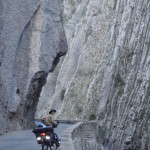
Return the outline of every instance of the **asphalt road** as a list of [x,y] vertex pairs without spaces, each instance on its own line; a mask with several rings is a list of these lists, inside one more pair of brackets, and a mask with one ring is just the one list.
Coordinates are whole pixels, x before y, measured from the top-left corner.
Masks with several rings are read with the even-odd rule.
[[[27,130],[25,131],[21,131],[13,132],[0,136],[0,150],[41,150],[41,145],[37,144],[35,136],[32,132],[32,130]],[[61,137],[61,136],[65,129],[66,129],[71,125],[67,124],[64,124],[60,123],[58,127],[54,130],[57,135],[58,135],[60,139]]]

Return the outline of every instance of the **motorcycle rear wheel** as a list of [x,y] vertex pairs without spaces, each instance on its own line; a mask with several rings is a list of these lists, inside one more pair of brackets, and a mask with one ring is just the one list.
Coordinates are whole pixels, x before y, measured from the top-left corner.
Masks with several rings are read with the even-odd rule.
[[42,144],[42,150],[48,150],[48,145]]

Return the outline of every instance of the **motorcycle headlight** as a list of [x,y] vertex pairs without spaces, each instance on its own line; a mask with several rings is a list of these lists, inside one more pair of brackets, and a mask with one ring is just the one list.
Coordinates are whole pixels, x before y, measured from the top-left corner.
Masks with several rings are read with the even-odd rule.
[[46,136],[46,139],[49,140],[50,138],[50,136]]
[[41,139],[41,137],[37,137],[37,140],[40,141]]

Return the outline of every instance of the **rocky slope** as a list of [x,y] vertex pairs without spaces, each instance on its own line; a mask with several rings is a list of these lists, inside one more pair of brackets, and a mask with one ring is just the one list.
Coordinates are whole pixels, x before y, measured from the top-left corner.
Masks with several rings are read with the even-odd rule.
[[4,132],[12,130],[17,129],[31,125],[31,121],[34,117],[38,101],[42,87],[46,82],[47,75],[53,71],[59,61],[60,57],[66,54],[67,50],[67,43],[65,34],[62,23],[62,15],[63,9],[61,0],[34,0],[30,1],[22,0],[7,1],[1,0],[0,3],[0,70],[0,131]]

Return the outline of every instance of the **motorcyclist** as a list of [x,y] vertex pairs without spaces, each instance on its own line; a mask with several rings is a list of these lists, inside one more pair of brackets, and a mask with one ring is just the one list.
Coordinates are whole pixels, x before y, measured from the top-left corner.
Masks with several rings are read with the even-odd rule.
[[[54,120],[54,115],[56,114],[56,110],[55,109],[51,109],[49,112],[49,115],[46,116],[42,118],[43,123],[47,126],[57,127],[58,124],[59,123]],[[53,142],[55,141],[56,145],[59,146],[59,142],[58,137],[56,133],[52,132],[53,136],[52,134],[53,138],[52,136]]]
[[51,109],[49,112],[49,115],[46,116],[42,118],[42,119],[46,125],[50,125],[54,127],[58,125],[58,123],[54,120],[54,116],[56,112],[56,110],[55,109]]

